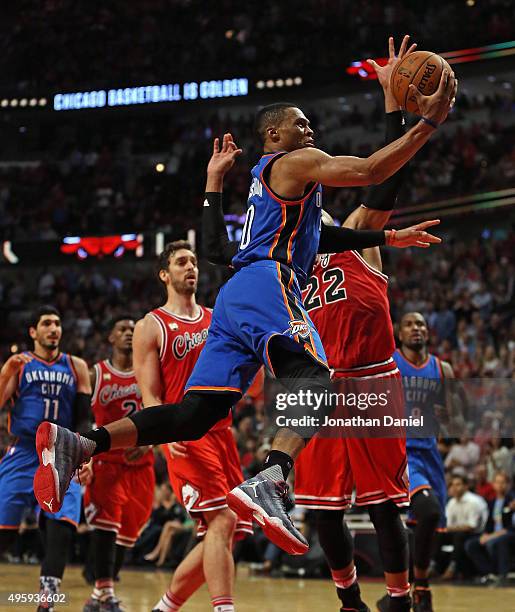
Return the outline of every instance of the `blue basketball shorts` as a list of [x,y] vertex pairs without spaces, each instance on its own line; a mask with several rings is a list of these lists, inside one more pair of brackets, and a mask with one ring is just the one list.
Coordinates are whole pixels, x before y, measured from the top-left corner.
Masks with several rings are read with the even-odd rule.
[[[436,444],[430,448],[407,447],[410,487],[410,495],[411,497],[419,491],[426,489],[431,489],[436,496],[440,504],[441,510],[441,519],[438,527],[443,529],[446,525],[445,510],[447,499],[447,487],[446,483],[443,463]],[[414,523],[414,517],[409,513],[408,522]]]
[[224,391],[242,395],[246,391],[262,363],[274,374],[269,355],[269,343],[273,337],[289,350],[306,354],[316,362],[327,368],[326,356],[318,333],[302,303],[300,288],[293,272],[289,267],[270,260],[255,262],[241,269],[221,288],[216,301],[206,344],[186,385],[185,391]]
[[[0,528],[7,529],[17,529],[21,522],[24,511],[28,508],[32,509],[39,508],[33,492],[33,478],[39,463],[36,452],[34,439],[18,439],[8,450],[6,454],[0,462]],[[81,505],[81,488],[77,481],[72,480],[60,511],[55,514],[43,512],[48,518],[70,522],[75,526],[79,524]]]

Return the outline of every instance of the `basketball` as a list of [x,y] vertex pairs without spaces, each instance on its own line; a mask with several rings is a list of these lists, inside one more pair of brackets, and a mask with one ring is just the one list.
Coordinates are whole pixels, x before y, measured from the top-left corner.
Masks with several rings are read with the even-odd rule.
[[392,73],[391,78],[390,85],[395,98],[401,107],[412,113],[418,114],[419,110],[415,97],[409,92],[409,84],[415,85],[420,92],[425,95],[431,95],[437,90],[440,80],[441,74],[444,68],[451,69],[448,63],[441,57],[435,53],[427,51],[416,51],[407,55],[397,64]]

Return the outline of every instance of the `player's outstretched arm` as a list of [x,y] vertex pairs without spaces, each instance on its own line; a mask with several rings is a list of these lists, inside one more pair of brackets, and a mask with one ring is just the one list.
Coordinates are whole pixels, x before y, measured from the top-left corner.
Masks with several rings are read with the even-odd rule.
[[238,243],[229,240],[224,218],[222,202],[223,180],[225,175],[233,165],[237,156],[241,154],[242,150],[238,149],[232,138],[232,134],[226,133],[224,136],[221,150],[218,137],[214,140],[212,156],[208,165],[206,189],[202,218],[202,249],[204,256],[213,264],[230,265],[232,259],[238,250]]
[[11,399],[14,395],[18,385],[18,376],[24,365],[32,361],[32,357],[30,355],[22,353],[22,354],[13,355],[5,362],[0,371],[0,409],[4,407],[10,398]]
[[398,171],[429,139],[436,130],[437,126],[445,120],[456,96],[457,84],[454,75],[445,70],[442,74],[438,90],[431,96],[421,96],[418,100],[423,119],[412,128],[403,136],[366,158],[347,156],[331,156],[318,149],[305,148],[294,151],[286,155],[274,165],[281,167],[282,175],[287,175],[294,184],[301,182],[305,185],[310,182],[319,182],[324,185],[337,187],[354,186],[363,186],[381,183]]
[[417,247],[422,248],[427,248],[432,244],[440,244],[442,239],[425,231],[429,227],[439,224],[440,220],[431,220],[399,230],[372,231],[362,230],[362,231],[345,228],[322,225],[322,227],[318,249],[318,253],[336,253],[348,250],[356,250],[384,245],[399,248]]

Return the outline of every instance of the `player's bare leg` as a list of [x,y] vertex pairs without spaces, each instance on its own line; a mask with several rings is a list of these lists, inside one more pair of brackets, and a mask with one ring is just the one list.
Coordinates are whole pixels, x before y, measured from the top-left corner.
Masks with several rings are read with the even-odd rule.
[[206,512],[204,516],[208,526],[204,541],[203,567],[205,577],[215,612],[234,612],[233,595],[235,570],[232,549],[233,536],[236,525],[236,517],[230,509],[226,508],[218,511]]
[[299,435],[290,429],[286,428],[280,428],[277,432],[274,438],[272,446],[272,451],[279,451],[288,455],[291,459],[295,460],[305,446],[305,440]]
[[233,612],[234,564],[232,553],[232,544],[236,520],[235,516],[228,508],[217,511],[208,512],[204,514],[208,527],[204,540],[193,549],[181,563],[176,570],[168,590],[154,607],[153,612],[176,612],[205,581],[211,596],[215,612]]
[[106,425],[105,428],[108,432],[111,444],[110,449],[123,449],[137,446],[138,435],[138,431],[133,421],[129,418],[125,418]]
[[167,591],[153,608],[152,612],[177,612],[191,596],[204,584],[205,580],[203,564],[204,548],[204,542],[199,542],[188,554],[182,561],[175,571],[169,587]]

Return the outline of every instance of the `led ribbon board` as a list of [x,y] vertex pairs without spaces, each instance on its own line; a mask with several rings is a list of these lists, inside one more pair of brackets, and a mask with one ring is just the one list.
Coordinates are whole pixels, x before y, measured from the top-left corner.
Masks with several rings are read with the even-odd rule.
[[137,257],[143,257],[143,234],[124,234],[120,235],[97,237],[65,237],[60,248],[61,253],[68,255],[74,254],[80,259],[85,259],[89,256],[96,257],[102,257],[107,255],[111,255],[118,258],[123,256],[126,251],[134,251]]
[[[479,47],[441,53],[439,55],[447,60],[449,64],[467,63],[487,59],[493,59],[507,56],[515,54],[515,41],[495,44]],[[377,79],[377,75],[371,65],[364,60],[352,62],[346,70],[347,74],[357,76],[363,80],[372,80]],[[379,65],[384,66],[387,62],[389,58],[378,58],[375,60]]]
[[56,93],[53,97],[53,107],[55,111],[90,109],[136,105],[166,103],[204,99],[211,99],[248,96],[249,87],[248,78],[233,78],[233,79],[167,84],[120,88],[105,89],[64,93]]

